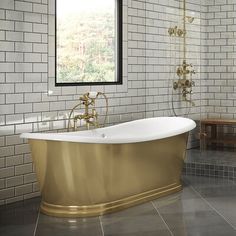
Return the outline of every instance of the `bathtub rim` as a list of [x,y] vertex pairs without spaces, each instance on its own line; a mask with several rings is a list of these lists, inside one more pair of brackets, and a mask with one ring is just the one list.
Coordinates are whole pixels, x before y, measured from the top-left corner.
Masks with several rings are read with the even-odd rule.
[[[72,132],[54,133],[22,133],[19,138],[42,140],[58,141],[65,142],[91,143],[102,144],[119,144],[132,143],[136,143],[155,140],[167,138],[174,136],[191,131],[196,127],[196,123],[192,119],[181,117],[156,117],[152,118],[148,118],[131,121],[111,126],[103,128],[81,131]],[[157,120],[160,119],[166,119],[171,120],[169,119],[176,120],[184,120],[188,123],[182,127],[175,130],[167,130],[169,131],[148,136],[140,135],[141,136],[128,137],[122,138],[124,137],[114,137],[104,138],[102,135],[104,134],[96,135],[91,135],[94,132],[104,133],[108,130],[115,129],[119,129],[120,127],[127,126],[132,123],[145,121],[147,122],[150,120]],[[76,134],[78,133],[78,135],[68,135],[71,133]],[[84,136],[84,134],[91,134],[87,136]]]

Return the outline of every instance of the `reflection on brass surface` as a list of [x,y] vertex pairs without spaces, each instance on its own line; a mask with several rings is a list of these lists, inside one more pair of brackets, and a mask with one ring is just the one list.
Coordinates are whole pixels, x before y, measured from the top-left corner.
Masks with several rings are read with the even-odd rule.
[[180,179],[186,148],[187,133],[183,134],[163,139],[138,143],[124,144],[93,144],[53,141],[30,140],[32,155],[34,162],[42,196],[41,211],[46,214],[54,216],[65,217],[81,217],[99,215],[118,210],[165,195],[181,190]]

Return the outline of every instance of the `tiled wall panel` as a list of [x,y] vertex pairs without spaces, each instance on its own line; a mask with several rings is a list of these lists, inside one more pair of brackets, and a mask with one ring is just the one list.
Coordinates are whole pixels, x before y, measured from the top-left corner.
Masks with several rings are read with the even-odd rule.
[[207,68],[206,69],[207,76],[206,83],[206,97],[207,101],[206,112],[206,116],[213,118],[225,118],[234,119],[236,118],[235,101],[236,96],[235,95],[236,88],[235,83],[235,70],[236,56],[235,51],[236,47],[235,34],[235,26],[236,16],[235,12],[236,8],[236,1],[230,1],[206,0],[206,27],[205,29],[207,50],[206,51]]

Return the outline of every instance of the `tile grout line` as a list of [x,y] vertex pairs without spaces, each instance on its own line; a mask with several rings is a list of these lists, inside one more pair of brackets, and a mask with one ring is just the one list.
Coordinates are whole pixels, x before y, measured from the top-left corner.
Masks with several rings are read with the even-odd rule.
[[189,182],[190,186],[190,187],[202,200],[211,208],[220,216],[235,230],[236,230],[236,228],[233,224],[229,222],[225,216],[221,214],[218,210],[207,201],[190,183]]
[[39,220],[40,212],[40,208],[38,208],[38,213],[35,226],[33,234],[33,236],[37,235],[36,234],[37,229]]
[[154,208],[160,217],[161,219],[164,223],[171,235],[171,236],[175,236],[174,235],[173,233],[164,219],[161,215],[154,203],[151,201],[152,204]]
[[104,233],[103,226],[101,218],[101,216],[99,216],[100,225],[102,233],[102,236],[106,235]]

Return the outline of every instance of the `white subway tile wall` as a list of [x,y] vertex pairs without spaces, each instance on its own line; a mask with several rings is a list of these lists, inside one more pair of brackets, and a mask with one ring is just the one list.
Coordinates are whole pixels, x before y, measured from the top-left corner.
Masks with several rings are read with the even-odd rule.
[[236,20],[236,1],[232,0],[224,0],[220,1],[216,0],[207,0],[205,6],[205,33],[206,53],[205,51],[207,65],[206,68],[206,113],[208,117],[221,118],[227,118],[232,119],[236,118],[236,111],[235,107],[236,103],[235,96],[236,89],[235,80],[236,72],[235,68],[236,62],[236,55],[235,51],[236,47],[236,43],[235,39],[236,33],[236,28],[235,24]]

